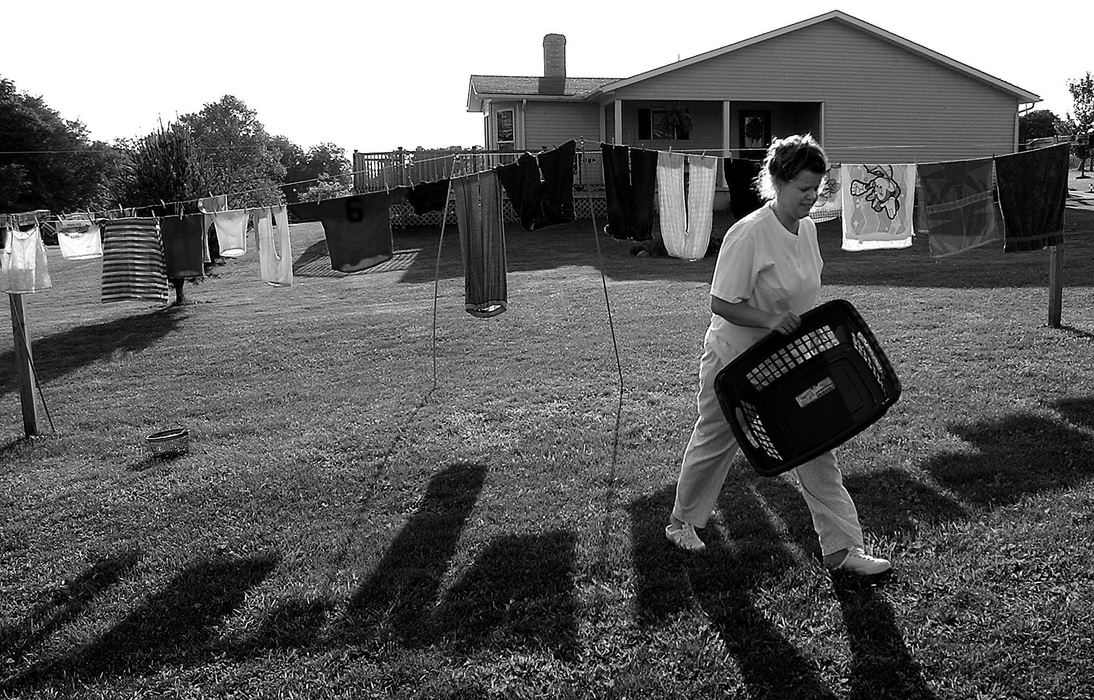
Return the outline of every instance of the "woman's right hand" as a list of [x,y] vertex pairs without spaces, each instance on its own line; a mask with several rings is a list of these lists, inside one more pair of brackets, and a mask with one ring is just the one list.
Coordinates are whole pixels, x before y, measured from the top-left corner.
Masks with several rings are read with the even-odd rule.
[[768,321],[767,328],[785,335],[789,335],[795,331],[800,325],[800,317],[791,312],[781,312],[773,315]]

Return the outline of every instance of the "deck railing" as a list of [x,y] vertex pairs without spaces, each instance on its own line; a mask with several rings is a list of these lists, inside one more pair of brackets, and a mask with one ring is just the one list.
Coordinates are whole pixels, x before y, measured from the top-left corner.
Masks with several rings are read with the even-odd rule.
[[[353,152],[354,191],[361,193],[412,185],[486,170],[515,161],[522,152],[483,149],[476,147],[466,148],[455,147],[438,149],[400,149],[383,152]],[[600,150],[596,148],[577,152],[574,168],[574,184],[577,191],[604,186]]]

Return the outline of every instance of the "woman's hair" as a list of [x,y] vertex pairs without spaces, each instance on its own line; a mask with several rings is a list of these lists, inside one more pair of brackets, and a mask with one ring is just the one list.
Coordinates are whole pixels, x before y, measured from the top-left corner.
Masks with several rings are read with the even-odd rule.
[[810,134],[789,136],[782,139],[773,139],[755,182],[756,189],[763,200],[771,200],[776,197],[779,183],[786,183],[794,179],[797,175],[806,170],[816,173],[827,173],[829,167],[826,155],[817,141]]

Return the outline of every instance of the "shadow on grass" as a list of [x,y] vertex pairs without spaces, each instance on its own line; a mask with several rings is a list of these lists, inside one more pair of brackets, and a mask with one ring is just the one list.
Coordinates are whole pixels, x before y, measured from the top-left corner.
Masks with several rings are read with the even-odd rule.
[[153,595],[95,641],[77,650],[68,657],[44,662],[0,685],[0,690],[19,689],[55,680],[69,682],[81,677],[150,673],[161,667],[194,664],[216,652],[216,626],[242,605],[246,592],[262,582],[277,566],[277,556],[267,555],[247,559],[221,558],[199,561],[187,567],[161,590]]
[[1024,412],[995,421],[948,426],[950,431],[976,448],[975,454],[953,453],[936,456],[927,462],[926,468],[939,483],[956,492],[967,502],[983,507],[1012,504],[1025,495],[1072,487],[1094,476],[1094,438],[1066,425]]
[[923,679],[920,666],[910,654],[899,631],[893,610],[881,592],[871,587],[854,588],[834,584],[833,589],[839,602],[847,631],[852,658],[849,698],[856,700],[875,700],[879,698],[899,698],[903,700],[934,700],[936,696]]
[[[39,382],[44,383],[61,377],[103,358],[122,352],[136,352],[151,346],[155,341],[177,329],[179,322],[179,307],[170,307],[139,315],[125,317],[102,323],[80,326],[33,341],[32,349],[35,368]],[[19,389],[14,372],[5,372],[0,377],[0,396]],[[0,357],[0,366],[11,367],[14,362],[14,351],[9,351]]]
[[17,624],[0,627],[0,657],[18,663],[28,651],[59,628],[77,617],[84,608],[96,597],[118,582],[136,563],[140,556],[138,550],[127,550],[106,557],[94,563],[81,574],[58,589],[47,594],[48,598],[35,605],[23,621]]
[[903,470],[896,468],[846,476],[844,483],[856,504],[862,524],[866,530],[888,536],[913,535],[918,532],[921,523],[932,524],[962,520],[970,516],[967,509],[955,499],[914,478]]
[[1055,404],[1056,409],[1069,421],[1094,429],[1094,396],[1080,399],[1065,399],[1060,401]]
[[433,477],[416,511],[396,537],[370,577],[351,597],[345,618],[335,632],[335,638],[346,637],[350,640],[387,631],[406,644],[427,644],[431,637],[427,614],[436,602],[440,583],[454,554],[467,518],[476,502],[485,479],[486,467],[478,464],[457,464],[449,466]]
[[719,500],[719,507],[726,529],[725,540],[717,528],[708,527],[702,532],[708,546],[705,555],[689,559],[688,565],[691,587],[698,602],[718,632],[727,649],[735,658],[750,697],[767,698],[831,698],[836,696],[822,684],[817,666],[796,648],[753,601],[755,591],[765,582],[777,577],[795,565],[794,561],[782,543],[780,535],[757,500],[743,485],[728,483]]
[[316,643],[333,607],[331,601],[322,598],[314,600],[293,597],[278,603],[266,613],[257,631],[232,649],[239,656],[248,658],[260,650],[275,649],[297,649],[309,647]]
[[674,504],[675,486],[668,486],[649,496],[636,499],[628,505],[633,561],[637,587],[636,616],[638,623],[643,626],[655,625],[684,610],[691,605],[690,593],[681,583],[687,575],[686,554],[677,550],[666,540],[664,529]]
[[563,661],[576,661],[578,651],[574,581],[575,535],[564,530],[534,535],[515,535],[495,539],[485,551],[477,557],[475,563],[451,588],[435,617],[436,635],[454,640],[455,647],[464,650],[487,649],[503,649],[507,651],[546,649]]

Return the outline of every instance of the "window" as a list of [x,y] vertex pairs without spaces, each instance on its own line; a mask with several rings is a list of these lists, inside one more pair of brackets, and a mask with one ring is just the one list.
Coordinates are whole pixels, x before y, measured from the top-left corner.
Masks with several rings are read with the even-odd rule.
[[655,108],[641,108],[637,109],[638,125],[638,140],[688,140],[690,136],[691,124],[691,118],[687,109],[682,107],[673,109]]
[[501,150],[510,151],[515,150],[515,140],[514,109],[507,109],[505,110],[499,110],[496,114],[496,149]]

